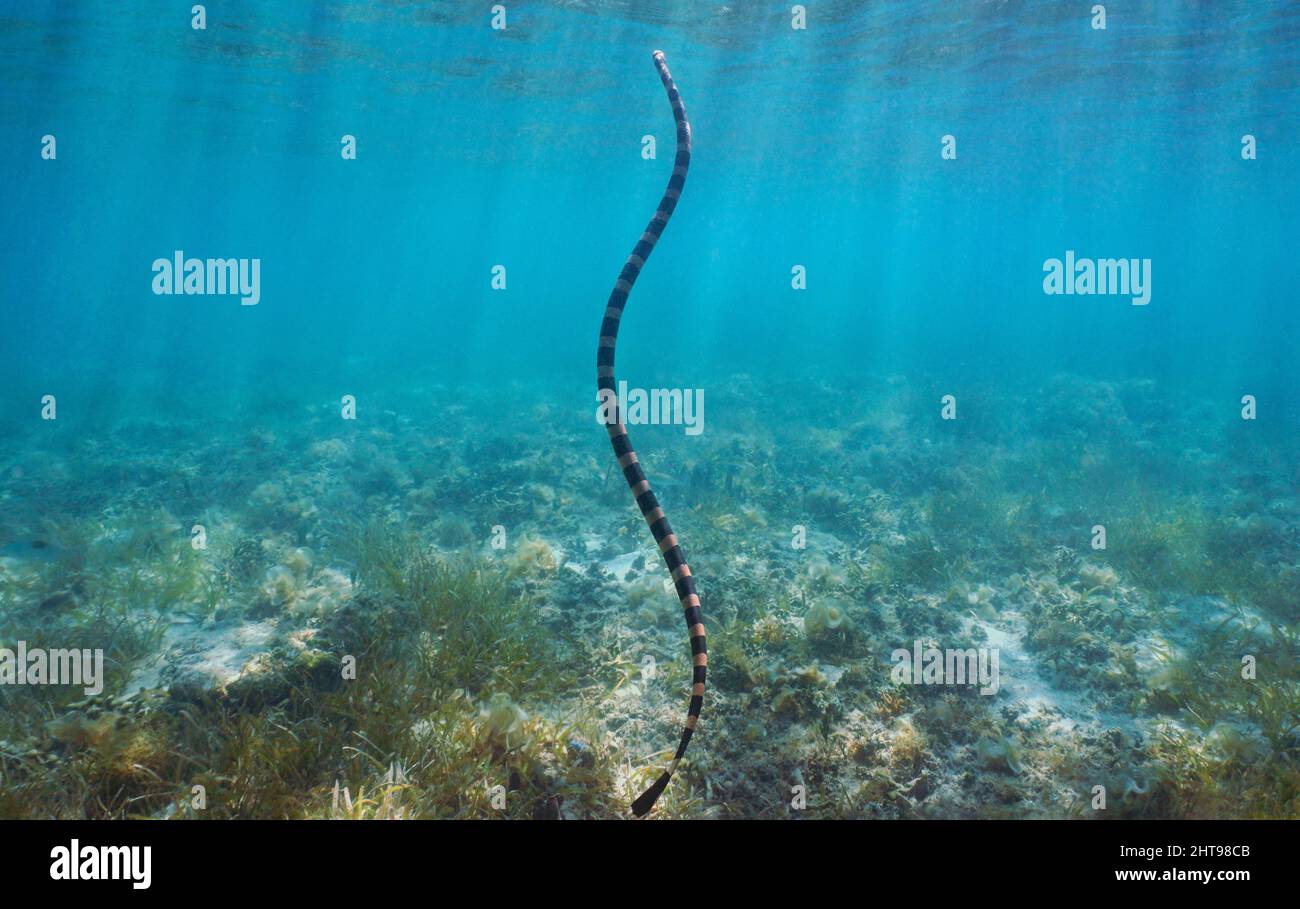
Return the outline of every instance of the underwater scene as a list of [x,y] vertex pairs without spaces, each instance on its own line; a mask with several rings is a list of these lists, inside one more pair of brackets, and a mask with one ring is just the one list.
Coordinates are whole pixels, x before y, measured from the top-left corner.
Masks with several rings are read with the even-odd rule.
[[28,3],[0,7],[0,817],[40,819],[1275,819],[1300,817],[1300,214],[1300,4],[1279,0],[693,2],[689,0]]

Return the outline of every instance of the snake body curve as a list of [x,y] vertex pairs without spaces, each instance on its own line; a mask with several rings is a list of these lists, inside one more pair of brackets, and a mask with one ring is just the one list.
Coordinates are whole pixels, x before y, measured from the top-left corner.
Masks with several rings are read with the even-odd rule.
[[671,764],[650,787],[633,802],[632,812],[639,817],[648,813],[667,786],[684,755],[695,730],[703,703],[707,666],[707,648],[699,598],[685,554],[638,461],[620,411],[614,370],[616,342],[622,313],[634,283],[676,208],[688,171],[691,154],[691,129],[681,97],[674,83],[661,50],[654,52],[653,59],[673,110],[677,133],[676,155],[673,171],[656,211],[622,269],[609,298],[600,332],[597,359],[597,388],[601,401],[607,403],[607,430],[615,456],[637,504],[651,531],[673,580],[688,631],[693,670],[691,695],[680,741]]

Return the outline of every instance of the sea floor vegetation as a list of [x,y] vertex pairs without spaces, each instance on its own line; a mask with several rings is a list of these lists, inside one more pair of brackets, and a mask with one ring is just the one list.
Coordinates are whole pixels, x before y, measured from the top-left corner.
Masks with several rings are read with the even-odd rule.
[[[353,421],[329,398],[159,406],[103,422],[13,423],[0,456],[0,647],[103,649],[104,691],[88,696],[79,686],[0,685],[0,816],[39,818],[617,818],[672,754],[686,705],[690,667],[679,607],[582,389],[453,389],[429,381],[373,404],[363,398]],[[927,386],[893,377],[811,390],[739,376],[710,387],[710,428],[698,437],[671,426],[634,427],[641,459],[685,546],[703,596],[710,647],[710,687],[695,744],[655,815],[685,818],[1300,817],[1300,459],[1296,441],[1239,420],[1233,401],[1185,400],[1149,381],[1105,383],[1068,375],[1026,392],[984,388],[948,423]],[[909,684],[896,678],[896,652],[916,647],[998,653],[997,692],[969,684]]]

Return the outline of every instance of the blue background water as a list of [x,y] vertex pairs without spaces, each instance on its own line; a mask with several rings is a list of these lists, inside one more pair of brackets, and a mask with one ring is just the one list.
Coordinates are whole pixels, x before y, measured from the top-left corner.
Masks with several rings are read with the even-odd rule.
[[[925,375],[955,390],[974,376],[1032,384],[1062,371],[1107,378],[1147,376],[1233,403],[1247,391],[1294,424],[1300,392],[1296,189],[1300,172],[1300,5],[1269,0],[1110,3],[1107,30],[1090,29],[1087,3],[995,2],[809,3],[809,29],[792,31],[785,3],[509,2],[507,31],[489,29],[489,3],[209,3],[207,31],[191,30],[187,4],[6,2],[0,12],[0,274],[4,277],[0,415],[30,419],[40,395],[57,389],[104,415],[194,385],[227,386],[251,397],[316,381],[372,390],[401,384],[417,369],[467,381],[555,381],[568,388],[592,383],[596,331],[610,285],[658,199],[671,164],[671,115],[649,58],[653,47],[665,50],[694,124],[695,154],[684,200],[632,298],[620,346],[620,368],[634,383],[657,368],[687,387],[735,372],[781,377],[873,371]],[[1069,249],[1084,255],[1152,258],[1152,304],[1137,308],[1121,297],[1045,297],[1041,263]],[[262,259],[262,300],[152,295],[150,262],[174,252]],[[790,290],[792,264],[809,268],[808,291]],[[490,268],[507,265],[509,290],[490,290]],[[358,160],[340,159],[341,135],[358,136]],[[1259,160],[1241,160],[1242,134],[1258,137]],[[958,160],[940,160],[941,135],[957,136]],[[641,159],[642,135],[659,137],[659,160]],[[41,160],[40,136],[57,136],[58,160]]]

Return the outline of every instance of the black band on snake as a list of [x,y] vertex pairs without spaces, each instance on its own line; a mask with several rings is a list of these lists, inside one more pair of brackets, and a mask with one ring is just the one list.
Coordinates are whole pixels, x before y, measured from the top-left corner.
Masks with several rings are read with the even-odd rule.
[[652,56],[673,110],[677,129],[677,148],[674,168],[657,210],[623,268],[608,301],[600,334],[597,358],[597,388],[608,417],[607,428],[615,456],[671,574],[684,611],[693,663],[693,686],[686,719],[677,751],[668,769],[633,803],[632,810],[637,817],[644,816],[661,796],[686,751],[693,734],[702,707],[707,667],[707,647],[699,599],[684,553],[641,468],[622,419],[616,390],[615,369],[615,348],[621,316],[629,294],[639,274],[674,211],[686,179],[691,153],[691,130],[680,95],[670,75],[663,53],[656,50]]

